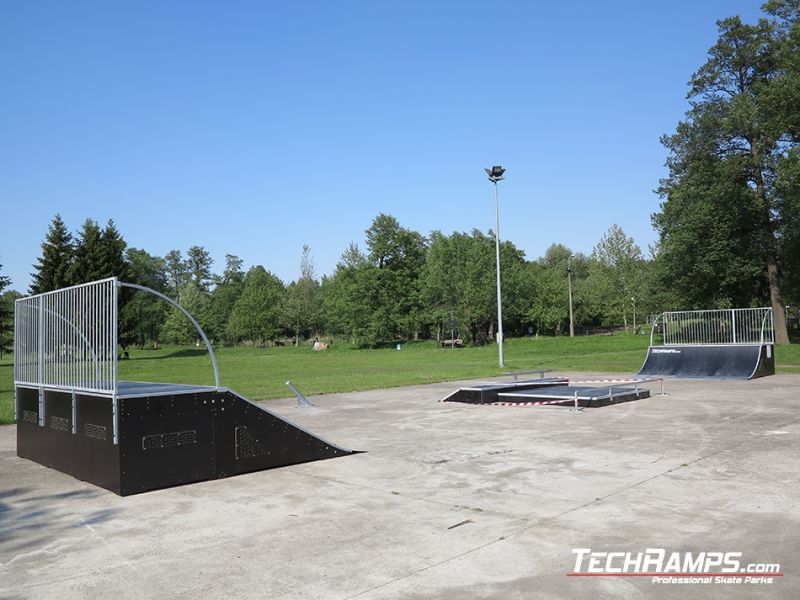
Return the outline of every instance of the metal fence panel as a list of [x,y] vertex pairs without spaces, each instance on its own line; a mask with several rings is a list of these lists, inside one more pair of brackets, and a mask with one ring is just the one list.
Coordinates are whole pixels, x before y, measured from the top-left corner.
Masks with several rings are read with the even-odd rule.
[[14,374],[15,384],[114,395],[116,391],[117,373],[117,281],[115,277],[103,280],[24,298],[17,301],[15,307],[15,343]]
[[653,335],[661,333],[664,345],[762,344],[774,344],[774,333],[772,308],[756,308],[688,311],[665,312],[654,320]]

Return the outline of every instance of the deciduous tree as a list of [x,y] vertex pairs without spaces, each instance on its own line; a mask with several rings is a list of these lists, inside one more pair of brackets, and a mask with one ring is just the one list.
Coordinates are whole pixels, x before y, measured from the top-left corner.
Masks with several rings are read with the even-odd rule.
[[284,291],[284,286],[280,279],[268,271],[262,266],[255,266],[248,271],[242,292],[234,307],[228,323],[228,332],[230,336],[238,341],[243,340],[249,340],[255,343],[263,343],[276,337],[280,333],[281,317],[281,307]]
[[674,135],[662,139],[669,152],[669,176],[662,181],[659,190],[664,202],[652,221],[660,234],[659,249],[660,272],[676,287],[676,292],[691,300],[693,285],[717,288],[719,294],[707,289],[701,301],[711,304],[736,303],[768,301],[772,305],[777,343],[788,343],[781,286],[782,227],[787,217],[776,182],[781,178],[780,168],[785,158],[796,151],[799,91],[794,69],[798,61],[796,54],[785,50],[797,40],[796,22],[789,20],[798,14],[796,1],[770,2],[764,7],[783,21],[761,19],[755,24],[746,24],[737,16],[718,21],[719,36],[706,61],[691,78],[689,96],[691,108]]

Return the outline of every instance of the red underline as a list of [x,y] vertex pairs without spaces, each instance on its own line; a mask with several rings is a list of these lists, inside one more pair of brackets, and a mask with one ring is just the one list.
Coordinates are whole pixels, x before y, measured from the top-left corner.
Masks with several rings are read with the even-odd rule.
[[739,576],[764,577],[784,577],[783,573],[567,573],[566,576],[571,577],[716,577],[720,576],[724,577]]

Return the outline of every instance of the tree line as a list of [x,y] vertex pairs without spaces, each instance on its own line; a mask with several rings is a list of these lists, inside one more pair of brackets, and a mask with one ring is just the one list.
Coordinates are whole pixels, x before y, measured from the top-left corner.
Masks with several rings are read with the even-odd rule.
[[[365,250],[352,242],[344,251],[332,275],[317,277],[309,245],[303,247],[297,278],[287,284],[260,264],[245,270],[241,258],[227,253],[222,271],[215,272],[213,259],[203,246],[171,251],[161,258],[138,248],[129,248],[112,221],[103,228],[89,218],[74,236],[57,214],[50,225],[34,270],[30,293],[38,293],[112,276],[154,289],[173,298],[193,314],[209,337],[221,344],[265,344],[289,338],[293,341],[323,336],[344,338],[353,343],[371,345],[402,339],[445,339],[457,335],[470,343],[483,344],[494,338],[496,330],[495,262],[494,237],[491,232],[433,232],[427,236],[404,227],[391,215],[379,214],[365,233]],[[580,329],[634,325],[637,296],[640,315],[651,308],[646,291],[650,267],[635,242],[615,224],[598,243],[590,257],[556,244],[541,258],[530,262],[510,240],[500,245],[505,329],[511,335],[561,334],[567,330],[569,269],[574,292],[575,324]],[[124,288],[120,308],[120,343],[144,346],[161,342],[185,344],[196,341],[196,331],[180,312],[152,296]]]

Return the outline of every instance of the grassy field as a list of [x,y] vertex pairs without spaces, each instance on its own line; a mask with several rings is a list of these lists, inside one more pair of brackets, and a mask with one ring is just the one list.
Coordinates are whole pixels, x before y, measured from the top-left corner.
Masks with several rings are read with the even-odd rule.
[[[496,346],[441,349],[433,341],[404,343],[400,352],[393,348],[370,350],[336,343],[325,352],[313,352],[309,346],[262,348],[219,348],[217,352],[222,384],[254,400],[270,399],[291,396],[285,381],[292,380],[303,393],[310,395],[429,383],[499,375]],[[590,371],[634,373],[642,366],[650,336],[608,336],[510,339],[506,344],[506,370],[553,368],[560,371]],[[213,372],[206,352],[195,348],[165,347],[159,350],[132,350],[130,360],[120,361],[120,379],[178,383],[213,384]],[[12,357],[6,354],[0,362],[0,424],[13,421],[13,380]],[[800,344],[776,348],[777,372],[800,374]]]

